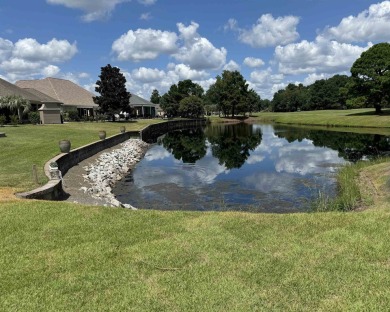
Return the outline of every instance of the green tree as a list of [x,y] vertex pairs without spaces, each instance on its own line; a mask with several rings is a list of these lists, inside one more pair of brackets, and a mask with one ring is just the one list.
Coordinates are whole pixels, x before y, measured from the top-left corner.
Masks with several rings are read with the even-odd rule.
[[162,109],[170,116],[178,116],[179,114],[180,103],[184,98],[192,96],[196,96],[203,99],[204,94],[204,90],[200,85],[195,83],[188,79],[186,80],[180,81],[177,85],[175,84],[171,86],[168,92],[164,94],[161,98],[160,104]]
[[246,99],[247,102],[246,107],[247,112],[248,111],[250,117],[252,113],[252,112],[259,111],[259,107],[261,106],[261,100],[260,96],[256,93],[254,89],[250,89],[248,92]]
[[122,112],[130,112],[131,108],[130,107],[129,102],[131,95],[126,89],[126,80],[124,76],[120,71],[119,67],[113,67],[109,64],[104,67],[101,67],[101,73],[99,76],[100,79],[96,83],[95,91],[101,94],[93,98],[94,102],[99,105],[99,109],[102,114],[107,114],[112,116],[112,120],[115,121],[115,114]]
[[10,96],[0,97],[0,108],[8,108],[9,110],[17,112],[20,124],[23,120],[23,114],[24,114],[28,113],[31,109],[31,103],[26,99],[20,96],[16,95],[12,95]]
[[151,103],[158,104],[160,103],[161,97],[158,90],[156,89],[155,88],[152,92],[150,100]]
[[195,95],[190,95],[192,96],[186,97],[180,101],[179,112],[179,114],[183,117],[193,117],[197,118],[204,115],[205,112],[203,100],[199,97]]
[[237,71],[230,71],[226,70],[222,72],[222,76],[216,76],[216,82],[212,85],[211,85],[208,91],[207,96],[212,102],[218,105],[220,111],[222,111],[225,116],[231,115],[233,117],[237,114],[244,113],[248,111],[248,85],[246,81],[242,75]]
[[390,43],[380,43],[373,46],[369,49],[361,54],[360,58],[355,61],[351,68],[351,73],[355,84],[354,88],[356,88],[362,96],[366,96],[368,104],[373,106],[379,115],[382,111],[382,107],[386,107],[389,103],[390,91]]

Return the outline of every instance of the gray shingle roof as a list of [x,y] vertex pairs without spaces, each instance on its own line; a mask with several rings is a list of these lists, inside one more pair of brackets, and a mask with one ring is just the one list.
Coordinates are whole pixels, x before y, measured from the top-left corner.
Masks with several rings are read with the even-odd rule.
[[136,106],[145,105],[152,106],[156,107],[157,105],[158,104],[154,104],[134,94],[131,94],[130,101],[130,105],[132,106]]
[[41,99],[37,96],[31,93],[26,90],[19,87],[5,80],[0,78],[0,97],[6,96],[17,95],[22,97],[28,100],[33,104],[41,104]]
[[67,105],[76,106],[80,108],[87,108],[98,107],[98,105],[93,102],[93,94],[83,88],[72,82],[68,80],[53,78],[48,78],[37,80],[21,80],[16,82],[15,84],[20,87],[25,88],[32,88],[37,90]]

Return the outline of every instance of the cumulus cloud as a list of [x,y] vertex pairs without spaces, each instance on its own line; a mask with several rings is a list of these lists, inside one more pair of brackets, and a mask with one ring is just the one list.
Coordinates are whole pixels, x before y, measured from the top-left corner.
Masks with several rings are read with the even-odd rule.
[[256,70],[250,73],[249,87],[252,88],[263,98],[271,99],[274,93],[283,88],[288,84],[283,82],[285,77],[283,74],[273,73],[272,68],[268,68],[264,70]]
[[231,60],[223,67],[224,70],[233,71],[240,71],[240,65],[238,65],[235,61]]
[[291,44],[284,46],[279,46],[275,48],[275,59],[278,63],[279,67],[279,71],[283,74],[290,75],[317,73],[335,73],[349,70],[355,60],[360,57],[361,53],[368,49],[373,44],[369,43],[366,47],[357,46],[345,43],[341,43],[336,41],[330,41],[321,36],[317,36],[316,40],[312,42],[304,40],[298,43]]
[[207,39],[199,35],[197,31],[199,27],[199,24],[192,22],[188,27],[181,23],[176,24],[179,30],[181,40],[183,41],[183,46],[181,46],[177,53],[172,55],[178,60],[188,65],[192,68],[197,70],[208,69],[220,69],[226,62],[227,50],[223,47],[217,48]]
[[389,29],[390,17],[390,1],[383,1],[383,2],[371,5],[368,10],[365,10],[356,16],[350,16],[342,19],[339,25],[334,27],[328,27],[324,32],[324,36],[330,39],[334,39],[340,42],[352,43],[355,42],[380,41],[390,41],[390,33]]
[[19,79],[33,78],[35,76],[56,76],[60,72],[60,68],[52,63],[60,63],[70,60],[77,52],[77,47],[76,42],[72,44],[66,40],[59,40],[55,39],[43,44],[32,38],[27,38],[19,40],[15,43],[5,39],[0,38],[0,71],[4,71],[8,79],[12,81]]
[[253,47],[271,47],[279,45],[284,45],[295,41],[300,37],[296,29],[299,22],[299,17],[293,16],[288,16],[275,18],[270,14],[263,14],[250,29],[239,28],[237,20],[231,19],[229,20],[227,25],[225,25],[225,29],[230,29],[238,32],[239,36],[238,37],[240,41]]
[[178,39],[176,33],[172,32],[150,29],[137,29],[136,31],[130,30],[125,34],[123,35],[112,44],[112,51],[116,54],[118,59],[122,61],[130,60],[133,61],[149,60],[157,58],[161,54],[170,54],[176,51],[177,49],[176,43]]
[[131,76],[136,80],[142,82],[149,82],[147,83],[159,81],[165,78],[165,72],[161,70],[155,69],[157,68],[152,69],[150,68],[140,67],[140,68],[133,70]]
[[0,39],[0,62],[1,62],[8,59],[12,54],[13,49],[14,47],[13,43],[9,40],[1,38]]
[[74,9],[79,9],[87,13],[82,16],[82,20],[86,22],[92,22],[92,21],[105,19],[110,17],[112,12],[118,4],[129,2],[132,0],[71,0],[46,0],[47,4],[59,5],[63,5],[66,7]]
[[263,60],[258,58],[250,57],[246,57],[244,60],[243,64],[247,66],[252,68],[259,67],[263,66],[265,64]]
[[15,44],[12,53],[13,57],[26,60],[33,61],[44,61],[49,60],[53,62],[62,62],[71,59],[77,52],[76,43],[71,44],[66,40],[61,40],[53,39],[46,44],[42,44],[38,43],[35,39],[29,38],[18,40]]

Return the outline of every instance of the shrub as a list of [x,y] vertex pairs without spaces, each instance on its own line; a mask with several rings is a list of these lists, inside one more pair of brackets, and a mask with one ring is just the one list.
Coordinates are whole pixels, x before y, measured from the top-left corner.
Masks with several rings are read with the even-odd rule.
[[6,116],[2,115],[0,115],[0,126],[3,127],[6,123]]
[[31,124],[39,124],[40,122],[40,116],[38,112],[29,112],[28,115],[28,119]]
[[80,118],[78,114],[78,111],[74,110],[70,111],[69,110],[68,115],[69,121],[80,121]]
[[17,115],[11,115],[10,118],[10,123],[14,126],[15,126],[19,123],[19,119]]

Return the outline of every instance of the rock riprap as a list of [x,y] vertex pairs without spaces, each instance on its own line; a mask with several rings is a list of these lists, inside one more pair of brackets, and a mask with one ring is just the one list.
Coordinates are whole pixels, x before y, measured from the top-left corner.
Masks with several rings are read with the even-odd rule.
[[94,164],[83,167],[87,174],[83,174],[84,180],[90,184],[90,187],[83,187],[80,189],[89,194],[93,197],[105,200],[109,206],[118,207],[123,207],[133,209],[137,209],[130,205],[119,202],[112,193],[112,188],[115,183],[123,178],[137,162],[141,160],[150,145],[138,139],[131,139],[121,144],[121,148],[113,150],[109,152],[101,154]]

